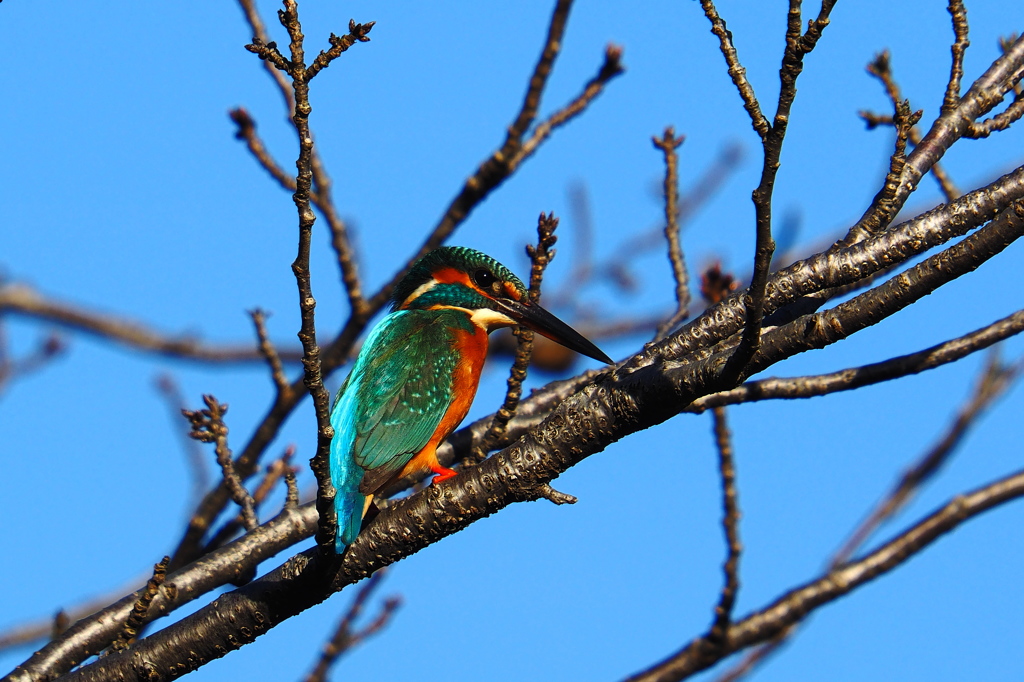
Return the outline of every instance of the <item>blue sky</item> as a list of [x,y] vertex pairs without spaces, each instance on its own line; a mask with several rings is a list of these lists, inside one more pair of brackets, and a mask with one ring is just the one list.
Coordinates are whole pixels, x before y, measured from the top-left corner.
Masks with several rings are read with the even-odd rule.
[[[3,96],[0,106],[0,273],[54,298],[137,319],[165,331],[233,343],[253,338],[246,309],[271,310],[270,333],[280,345],[293,344],[298,322],[292,263],[296,232],[295,207],[236,141],[227,110],[245,105],[281,164],[291,168],[296,150],[279,97],[255,57],[242,48],[250,36],[235,3],[95,3],[9,0],[0,6]],[[661,658],[705,629],[719,588],[723,546],[710,416],[683,416],[626,439],[568,472],[555,485],[581,499],[571,508],[536,502],[507,509],[395,566],[379,595],[402,594],[404,604],[387,631],[342,662],[335,679],[619,679]],[[0,628],[44,616],[135,580],[176,544],[188,510],[191,474],[154,377],[171,372],[193,406],[207,392],[228,403],[232,443],[239,448],[270,402],[271,385],[263,366],[217,368],[156,358],[74,335],[66,355],[0,394],[5,522],[0,527]],[[583,117],[561,130],[504,186],[475,211],[450,242],[483,249],[521,274],[539,211],[562,215],[560,253],[548,275],[549,292],[564,286],[576,248],[569,188],[583,183],[591,200],[598,261],[613,258],[630,236],[659,224],[662,160],[649,141],[669,124],[688,138],[679,153],[682,186],[692,184],[727,145],[742,145],[743,163],[686,227],[683,244],[693,273],[714,260],[743,275],[754,251],[751,193],[760,172],[759,147],[697,2],[580,2],[575,8],[540,115],[567,103],[596,71],[606,43],[624,46],[626,69]],[[378,287],[413,252],[469,174],[503,141],[543,42],[552,2],[333,3],[307,0],[301,10],[310,53],[355,20],[377,20],[369,43],[356,46],[313,81],[311,121],[342,212],[353,228],[368,289]],[[829,555],[907,464],[934,442],[966,396],[983,359],[978,357],[916,377],[846,395],[733,408],[744,547],[739,615],[818,574]],[[1016,502],[968,524],[889,577],[819,612],[791,645],[761,671],[760,679],[1014,679],[1018,677],[1022,506]],[[776,215],[794,217],[802,244],[826,242],[859,216],[878,188],[892,147],[890,131],[865,131],[856,110],[888,111],[888,102],[863,67],[879,50],[889,47],[897,79],[927,124],[937,113],[948,71],[951,30],[943,2],[840,2],[801,79],[775,196]],[[1024,306],[1018,275],[1024,248],[1017,243],[972,275],[847,341],[771,369],[778,376],[824,372],[917,350],[973,330]],[[908,524],[950,497],[1019,468],[1024,392],[1017,387],[986,415],[953,461],[899,518]],[[296,679],[307,671],[351,596],[342,593],[190,678]],[[784,3],[723,2],[720,6],[764,108],[773,111],[785,18]],[[602,284],[577,288],[577,303],[602,319],[671,309],[670,271],[662,251],[635,260],[638,293],[628,295]],[[944,162],[965,190],[1021,164],[1024,135],[1019,129],[956,145]],[[1024,27],[1024,9],[1015,2],[974,2],[965,84],[977,77],[997,54],[996,37]],[[312,268],[321,330],[335,331],[346,313],[325,231],[318,223]],[[287,424],[270,455],[295,442],[302,463],[315,447],[312,408],[307,402]],[[470,418],[492,412],[502,397],[505,369],[489,368]],[[5,325],[15,353],[27,352],[50,328],[13,319]],[[646,338],[600,343],[616,359],[632,354]],[[925,209],[940,199],[929,177],[908,206]],[[7,671],[31,652],[0,652],[0,669]],[[263,2],[264,18],[280,40],[272,3]],[[1003,349],[1008,358],[1024,353],[1024,342],[1013,340]]]

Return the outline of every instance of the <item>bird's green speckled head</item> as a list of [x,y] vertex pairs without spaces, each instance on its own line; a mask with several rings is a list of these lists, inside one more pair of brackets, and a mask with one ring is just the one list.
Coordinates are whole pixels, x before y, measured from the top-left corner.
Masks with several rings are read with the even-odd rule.
[[[435,249],[417,261],[406,276],[397,284],[393,297],[393,309],[432,307],[441,296],[451,299],[449,304],[472,309],[486,305],[486,299],[509,298],[516,301],[525,300],[527,291],[522,281],[501,263],[481,252],[467,247],[447,246]],[[444,287],[420,302],[420,297],[440,286]]]

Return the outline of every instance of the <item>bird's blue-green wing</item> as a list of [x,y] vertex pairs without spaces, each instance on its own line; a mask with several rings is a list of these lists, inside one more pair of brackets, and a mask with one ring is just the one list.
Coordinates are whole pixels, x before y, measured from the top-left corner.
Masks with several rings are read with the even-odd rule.
[[443,311],[399,311],[389,315],[376,326],[367,339],[349,376],[338,395],[331,418],[335,433],[331,448],[332,479],[337,490],[336,505],[339,517],[339,549],[353,541],[359,530],[366,494],[374,492],[426,445],[451,403],[451,378],[459,359],[453,348],[454,334]]

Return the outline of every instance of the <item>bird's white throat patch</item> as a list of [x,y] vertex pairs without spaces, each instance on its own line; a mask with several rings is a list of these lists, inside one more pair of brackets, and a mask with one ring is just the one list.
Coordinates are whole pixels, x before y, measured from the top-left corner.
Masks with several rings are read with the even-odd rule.
[[513,319],[502,313],[488,308],[483,308],[471,311],[470,318],[472,322],[486,331],[502,327],[506,327],[513,326],[517,324]]

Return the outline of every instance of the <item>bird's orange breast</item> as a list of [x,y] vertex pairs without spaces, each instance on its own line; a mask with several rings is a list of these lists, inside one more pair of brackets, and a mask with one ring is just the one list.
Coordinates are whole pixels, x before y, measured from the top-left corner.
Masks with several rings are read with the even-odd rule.
[[427,444],[405,465],[396,478],[438,467],[436,449],[458,426],[465,418],[474,400],[482,370],[486,359],[488,344],[488,336],[485,330],[474,325],[472,331],[460,329],[453,330],[453,348],[460,359],[453,373],[451,385],[452,401]]

